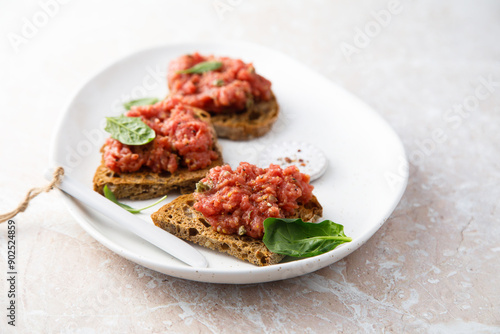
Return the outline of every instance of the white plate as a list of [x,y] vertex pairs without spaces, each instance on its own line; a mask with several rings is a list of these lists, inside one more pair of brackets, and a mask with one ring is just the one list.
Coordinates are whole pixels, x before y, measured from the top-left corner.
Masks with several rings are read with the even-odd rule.
[[[329,161],[328,170],[321,178],[313,182],[315,194],[324,208],[324,217],[344,225],[346,234],[354,240],[334,250],[316,257],[286,262],[268,267],[258,267],[225,255],[196,246],[208,259],[210,268],[202,269],[189,267],[153,246],[119,229],[117,225],[66,195],[65,201],[71,212],[83,228],[98,241],[114,252],[132,261],[157,271],[173,276],[197,281],[223,283],[253,283],[280,280],[312,272],[329,265],[348,255],[365,243],[384,223],[399,202],[407,183],[407,162],[402,144],[397,135],[380,116],[360,100],[320,75],[281,53],[253,44],[231,42],[227,43],[203,43],[168,45],[138,52],[108,66],[86,82],[71,100],[61,117],[51,150],[51,164],[64,166],[68,174],[91,188],[93,174],[100,161],[99,150],[108,134],[102,130],[104,117],[123,113],[121,103],[142,96],[165,96],[167,92],[165,72],[169,61],[183,54],[198,51],[203,54],[225,55],[240,58],[247,62],[253,62],[258,72],[271,80],[273,90],[281,107],[281,114],[271,133],[257,140],[242,142],[221,141],[225,161],[235,167],[240,161],[257,162],[259,152],[268,144],[289,141],[305,141],[316,145],[325,153]],[[154,207],[141,216],[152,223],[148,215],[155,211]],[[169,200],[176,198],[174,194],[169,196]],[[138,206],[144,203],[133,203]]]

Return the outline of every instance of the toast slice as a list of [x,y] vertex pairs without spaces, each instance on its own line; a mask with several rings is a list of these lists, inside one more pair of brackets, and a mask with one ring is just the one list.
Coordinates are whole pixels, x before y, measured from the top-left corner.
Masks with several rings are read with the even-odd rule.
[[[231,235],[222,234],[214,230],[201,213],[195,210],[193,207],[195,199],[193,194],[187,194],[179,197],[161,208],[151,216],[155,225],[178,237],[195,243],[205,247],[225,253],[259,266],[265,266],[279,263],[284,257],[283,255],[272,253],[265,245],[262,240],[255,239],[249,236]],[[293,215],[286,218],[300,218],[305,221],[316,222],[322,215],[322,207],[314,195],[313,198],[305,205],[300,206]]]
[[279,106],[274,95],[270,101],[261,101],[244,110],[243,112],[235,113],[211,113],[211,119],[218,136],[221,138],[227,138],[231,140],[246,140],[262,136],[271,130],[272,126],[277,120],[279,113]]
[[197,117],[208,124],[213,136],[213,149],[218,153],[219,158],[211,163],[208,167],[198,170],[190,171],[185,167],[180,168],[174,173],[165,172],[157,173],[152,172],[149,168],[145,167],[136,172],[126,173],[117,173],[108,168],[102,160],[96,171],[93,180],[93,187],[96,192],[103,194],[103,189],[106,184],[117,198],[129,198],[135,200],[140,200],[149,199],[162,196],[173,190],[178,190],[184,194],[192,192],[195,190],[196,183],[206,175],[210,169],[223,164],[222,151],[217,142],[217,137],[208,113],[198,108],[193,108]]
[[105,166],[104,161],[97,169],[93,181],[95,191],[103,195],[103,187],[107,185],[117,198],[127,198],[135,200],[141,200],[154,198],[162,196],[173,190],[178,190],[183,194],[189,193],[195,190],[196,183],[206,175],[210,169],[223,164],[222,156],[220,150],[217,145],[216,153],[219,153],[219,158],[206,168],[194,171],[190,171],[186,168],[181,168],[173,174],[167,172],[157,173],[152,172],[144,168],[136,172],[130,173],[116,173]]

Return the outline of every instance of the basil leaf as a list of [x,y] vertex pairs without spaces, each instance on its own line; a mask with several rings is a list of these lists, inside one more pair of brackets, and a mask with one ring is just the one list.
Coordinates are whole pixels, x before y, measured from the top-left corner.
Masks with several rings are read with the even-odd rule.
[[113,192],[109,189],[107,185],[105,185],[103,189],[103,190],[105,197],[121,207],[130,212],[135,214],[156,205],[167,198],[167,196],[165,196],[160,199],[154,203],[150,205],[143,208],[137,209],[135,209],[126,204],[122,203],[119,202],[116,198]]
[[191,74],[195,73],[198,74],[219,69],[222,65],[222,62],[216,61],[206,61],[197,64],[191,68],[179,71],[176,73],[185,74]]
[[300,219],[267,218],[264,222],[264,232],[263,242],[269,250],[275,253],[297,257],[310,257],[325,253],[335,248],[339,245],[343,243],[352,241],[352,238],[348,237],[344,234],[343,226],[330,220],[326,220],[319,223],[311,223],[305,222]]
[[106,117],[107,122],[106,124],[105,131],[109,132],[113,138],[124,144],[131,145],[143,145],[152,141],[156,135],[155,131],[143,122],[140,118],[136,117],[116,116],[118,117]]
[[160,100],[157,98],[142,98],[140,99],[132,100],[123,104],[123,105],[126,110],[130,110],[132,106],[138,106],[151,105],[156,103]]
[[105,185],[103,189],[104,194],[106,198],[122,207],[123,208],[127,210],[133,209],[133,208],[125,204],[118,202],[113,192],[109,189],[107,185]]

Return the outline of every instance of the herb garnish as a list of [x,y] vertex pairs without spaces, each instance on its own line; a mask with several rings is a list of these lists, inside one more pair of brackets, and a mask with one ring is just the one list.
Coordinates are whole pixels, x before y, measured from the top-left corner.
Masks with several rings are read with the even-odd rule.
[[167,196],[165,196],[160,199],[154,203],[150,205],[143,208],[137,209],[135,209],[126,204],[122,203],[119,202],[116,198],[113,192],[109,189],[107,185],[105,185],[103,189],[103,190],[105,197],[118,205],[128,211],[135,214],[156,205],[167,198]]
[[352,241],[352,238],[346,236],[343,230],[343,226],[330,220],[325,220],[320,223],[311,223],[305,222],[300,219],[267,218],[264,222],[264,232],[263,242],[269,250],[275,253],[297,257],[310,257],[325,253],[335,248],[339,245],[343,243]]
[[217,87],[223,86],[225,82],[223,81],[225,80],[220,79],[216,79],[213,81],[213,85],[215,86],[219,86]]
[[199,193],[202,192],[208,191],[212,188],[210,184],[206,183],[199,181],[201,182],[196,183],[196,188],[195,192]]
[[130,110],[132,106],[138,106],[151,105],[156,103],[160,100],[157,98],[145,97],[147,98],[135,99],[137,100],[132,100],[123,104],[123,105],[126,110]]
[[178,71],[177,73],[184,74],[199,74],[210,71],[216,70],[222,67],[222,62],[216,61],[207,61],[196,64],[195,66],[194,66],[188,69]]
[[105,131],[109,132],[113,138],[124,144],[131,145],[143,145],[152,141],[156,135],[155,131],[143,122],[140,118],[136,117],[116,116],[118,117],[106,117],[107,122],[106,124]]

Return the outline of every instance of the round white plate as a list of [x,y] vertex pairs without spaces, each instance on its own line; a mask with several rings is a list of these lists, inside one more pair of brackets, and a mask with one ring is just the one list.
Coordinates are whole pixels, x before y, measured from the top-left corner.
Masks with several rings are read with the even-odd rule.
[[[123,113],[122,102],[145,96],[162,97],[167,94],[166,71],[168,62],[181,55],[198,51],[203,54],[225,55],[253,63],[258,72],[270,80],[281,109],[280,117],[269,134],[256,140],[241,142],[221,141],[224,159],[234,168],[241,160],[257,164],[259,154],[265,147],[273,143],[292,141],[309,142],[321,149],[328,159],[328,169],[321,178],[313,182],[315,194],[324,208],[324,217],[344,225],[346,234],[354,240],[320,256],[298,260],[286,259],[283,263],[266,267],[259,267],[195,245],[207,257],[209,268],[193,268],[175,259],[157,248],[118,228],[116,224],[66,195],[65,201],[71,212],[83,228],[98,241],[114,252],[138,264],[169,275],[196,281],[240,284],[280,280],[312,272],[336,262],[360,247],[381,227],[397,205],[405,189],[408,176],[408,165],[402,143],[396,134],[381,117],[363,102],[325,78],[279,52],[248,43],[232,42],[227,43],[201,43],[169,45],[146,50],[133,54],[106,67],[87,81],[71,100],[60,119],[51,150],[51,164],[64,166],[67,173],[91,188],[93,175],[101,159],[99,150],[108,135],[103,131],[104,117]],[[152,208],[140,216],[152,223],[149,215],[156,210]],[[133,202],[137,207],[153,201]],[[166,201],[174,199],[177,195],[172,193]]]

